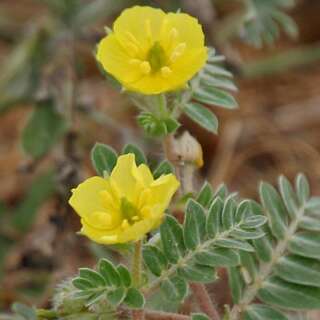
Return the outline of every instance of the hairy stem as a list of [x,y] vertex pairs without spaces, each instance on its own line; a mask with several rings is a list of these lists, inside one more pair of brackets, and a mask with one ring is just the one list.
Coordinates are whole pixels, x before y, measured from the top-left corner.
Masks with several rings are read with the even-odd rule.
[[[142,256],[142,240],[135,242],[134,252],[133,256],[132,267],[133,285],[136,287],[140,287],[141,283],[141,276]],[[142,310],[133,310],[132,312],[132,316],[133,320],[144,320],[144,311]]]
[[205,313],[213,320],[219,320],[220,318],[219,314],[214,306],[205,286],[205,285],[198,283],[191,283],[190,286],[197,301],[201,310]]
[[191,318],[191,317],[184,315],[177,314],[158,311],[152,311],[146,310],[145,313],[145,319],[148,320],[190,320]]

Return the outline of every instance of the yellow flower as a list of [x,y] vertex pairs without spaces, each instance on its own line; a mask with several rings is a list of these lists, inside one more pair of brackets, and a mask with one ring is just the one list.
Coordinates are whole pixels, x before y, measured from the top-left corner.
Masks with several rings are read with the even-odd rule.
[[207,58],[207,49],[204,45],[204,35],[201,26],[195,18],[183,13],[165,13],[159,9],[148,7],[135,6],[131,8],[124,10],[114,23],[112,32],[100,41],[97,52],[97,59],[106,71],[113,75],[126,89],[146,94],[156,94],[181,88],[204,66]]
[[146,233],[158,227],[162,221],[165,209],[167,208],[173,195],[179,186],[179,183],[173,174],[163,175],[155,180],[152,175],[149,168],[143,163],[137,167],[134,154],[128,154],[119,156],[117,163],[108,179],[96,176],[88,179],[81,183],[77,188],[72,190],[73,194],[70,199],[69,202],[81,218],[81,222],[82,226],[81,233],[96,242],[106,244],[124,243],[141,239]]

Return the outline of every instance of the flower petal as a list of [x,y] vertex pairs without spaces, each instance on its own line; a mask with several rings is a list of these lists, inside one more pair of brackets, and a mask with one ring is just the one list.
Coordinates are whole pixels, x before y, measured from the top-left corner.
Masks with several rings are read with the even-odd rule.
[[80,216],[83,217],[90,215],[94,212],[105,211],[101,201],[100,192],[105,190],[108,188],[108,184],[106,180],[98,176],[94,176],[86,180],[82,183],[78,185],[78,187],[72,190],[72,195],[70,199],[69,198],[69,203]]
[[156,180],[150,185],[151,195],[149,204],[153,206],[153,214],[156,215],[162,214],[168,206],[170,202],[172,197],[179,187],[180,183],[173,174],[169,174],[160,177]]
[[105,244],[114,244],[119,242],[118,235],[120,231],[121,233],[121,229],[120,227],[111,231],[98,229],[91,226],[91,225],[87,224],[85,220],[81,219],[82,228],[80,232],[81,234],[86,236],[90,239],[98,243]]
[[130,62],[132,58],[129,54],[127,50],[125,50],[115,35],[116,34],[110,34],[101,40],[98,46],[96,55],[97,59],[102,65],[104,69],[111,74],[121,82],[131,82],[136,81],[141,78],[141,73],[140,69],[136,66],[132,65]]
[[119,239],[118,239],[120,243],[123,243],[131,241],[137,241],[143,238],[145,234],[149,232],[153,229],[154,225],[154,220],[152,219],[146,219],[139,221],[125,229],[122,233],[119,234]]
[[116,188],[121,198],[121,197],[125,197],[129,202],[135,203],[141,186],[138,182],[137,178],[138,174],[138,169],[136,165],[135,158],[134,154],[130,153],[128,154],[122,155],[118,157],[117,163],[112,172],[110,176],[110,180],[111,184]]
[[148,187],[154,180],[153,176],[148,166],[144,164],[140,164],[138,168],[139,178],[140,181],[144,187]]
[[[123,11],[119,17],[115,20],[113,27],[114,32],[118,35],[127,36],[129,41],[133,36],[138,42],[142,46],[141,50],[145,51],[149,48],[151,44],[150,40],[152,41],[156,41],[159,39],[161,26],[164,19],[166,15],[161,9],[156,9],[151,7],[143,6],[134,6]],[[128,32],[132,35],[131,37],[128,33]]]

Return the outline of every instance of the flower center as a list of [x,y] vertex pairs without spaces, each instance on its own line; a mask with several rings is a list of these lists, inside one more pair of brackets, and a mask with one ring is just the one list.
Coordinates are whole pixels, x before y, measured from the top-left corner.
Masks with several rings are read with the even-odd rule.
[[150,64],[152,71],[156,72],[157,71],[161,69],[166,64],[167,60],[167,58],[164,50],[158,41],[156,41],[150,49],[147,56],[147,59]]
[[120,210],[122,214],[124,221],[127,221],[127,223],[132,224],[139,220],[140,220],[139,211],[127,198],[123,197],[122,196],[120,203]]

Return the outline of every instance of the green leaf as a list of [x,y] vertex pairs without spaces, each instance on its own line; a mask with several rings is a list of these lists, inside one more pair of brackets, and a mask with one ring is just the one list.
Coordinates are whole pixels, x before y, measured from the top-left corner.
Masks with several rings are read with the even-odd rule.
[[320,235],[319,233],[305,232],[299,232],[290,240],[289,245],[289,250],[290,252],[298,255],[303,257],[319,259],[320,261]]
[[154,170],[153,174],[154,178],[155,179],[159,178],[162,175],[166,175],[174,172],[174,169],[172,165],[169,161],[165,160],[161,162],[158,167]]
[[306,202],[305,207],[307,211],[308,209],[308,212],[315,213],[319,213],[320,211],[320,197],[312,197]]
[[191,316],[191,320],[210,320],[205,314],[195,313],[194,312]]
[[238,228],[236,228],[232,230],[233,231],[229,234],[233,237],[237,239],[243,240],[258,239],[264,236],[265,234],[261,229],[251,230],[245,230]]
[[163,250],[167,259],[172,263],[177,263],[180,257],[184,257],[185,249],[183,235],[183,231],[181,226],[176,219],[171,216],[167,216],[165,221],[160,227],[160,231]]
[[188,117],[207,130],[216,134],[218,131],[218,120],[214,113],[209,110],[198,103],[189,103],[184,106],[184,111]]
[[37,316],[35,310],[32,308],[25,305],[21,303],[15,302],[11,307],[12,311],[21,316],[22,316],[23,319],[28,320],[37,320]]
[[253,304],[249,306],[248,306],[245,312],[244,316],[244,320],[264,320],[268,319],[277,320],[288,320],[288,318],[282,313],[281,312],[270,307],[262,304]]
[[146,158],[143,152],[135,145],[131,144],[127,144],[123,149],[122,154],[124,154],[133,153],[135,156],[135,161],[138,166],[141,164],[146,164],[147,162]]
[[194,93],[193,98],[202,103],[212,105],[218,106],[224,108],[230,109],[234,109],[238,107],[238,105],[236,101],[233,97],[233,96],[226,92],[222,90],[214,88],[208,88],[205,90],[202,88],[200,88]]
[[232,239],[219,239],[215,241],[215,245],[220,247],[227,248],[237,249],[246,251],[250,252],[254,252],[254,248],[248,243],[240,240]]
[[302,205],[307,202],[310,197],[310,187],[307,179],[304,174],[299,174],[296,179],[296,190],[299,202],[300,202],[300,205]]
[[256,255],[257,253],[258,258],[265,262],[267,262],[271,261],[272,257],[272,249],[273,251],[272,245],[272,241],[271,236],[266,232],[268,232],[268,228],[265,226],[262,230],[266,233],[264,237],[257,239],[252,240],[252,243],[255,249]]
[[289,282],[310,286],[320,287],[320,262],[317,260],[307,258],[303,258],[298,256],[285,256],[281,257],[276,265],[274,270],[277,276]]
[[233,195],[231,195],[226,199],[222,213],[222,222],[223,230],[227,230],[233,227],[235,223],[236,205],[236,203]]
[[232,78],[233,76],[233,74],[225,69],[223,67],[212,64],[207,64],[205,67],[205,71],[210,74],[216,76],[222,76]]
[[224,184],[220,184],[217,188],[214,194],[214,198],[219,197],[223,200],[225,199],[228,194],[228,190],[226,186]]
[[165,256],[163,254],[157,247],[149,245],[148,245],[143,248],[143,258],[145,263],[153,274],[157,276],[160,276],[162,272],[167,266],[167,260]]
[[36,217],[36,215],[40,207],[54,192],[55,182],[54,171],[49,172],[35,178],[25,196],[18,206],[15,210],[12,217],[12,224],[18,231],[22,232],[26,232],[32,225]]
[[149,112],[143,112],[138,116],[137,120],[140,127],[142,127],[147,134],[157,137],[166,135],[168,133],[166,123],[160,119],[159,119],[153,114]]
[[187,249],[194,250],[200,244],[205,235],[205,230],[206,218],[203,207],[193,199],[189,199],[186,207],[186,211],[183,232],[185,245]]
[[174,133],[180,126],[181,125],[176,119],[172,118],[167,118],[162,120],[164,123],[166,127],[166,130],[167,134]]
[[298,210],[298,205],[295,193],[289,181],[286,177],[282,176],[279,179],[280,192],[290,217],[294,219],[296,217]]
[[132,282],[131,275],[127,268],[123,265],[119,265],[117,268],[118,273],[120,277],[122,284],[126,287],[130,287]]
[[312,231],[316,231],[320,232],[320,217],[318,218],[310,216],[303,216],[299,221],[299,227],[303,229]]
[[185,266],[179,268],[178,270],[178,274],[182,277],[188,281],[198,282],[205,283],[209,283],[214,282],[217,278],[216,274],[213,268],[212,267],[190,262],[192,263],[189,263]]
[[247,217],[241,225],[241,228],[248,229],[254,229],[258,228],[262,226],[267,222],[267,218],[265,216],[259,215],[253,215],[255,216],[251,216]]
[[103,277],[97,272],[91,269],[87,268],[80,268],[79,271],[80,278],[86,279],[87,280],[92,283],[95,287],[105,286],[106,284],[104,277]]
[[234,304],[238,304],[242,296],[243,289],[244,287],[244,283],[240,273],[238,267],[230,267],[232,268],[228,268],[228,276],[229,284],[231,291],[232,299]]
[[229,267],[236,266],[240,264],[240,259],[239,255],[237,251],[231,249],[219,248],[218,248],[213,247],[206,250],[204,250],[200,252],[195,254],[195,260],[200,264],[201,264],[213,267]]
[[268,280],[264,281],[263,287],[258,291],[258,297],[265,303],[292,310],[297,310],[320,309],[320,288],[299,285],[286,282],[277,277],[270,277]]
[[244,251],[239,251],[241,262],[241,267],[246,269],[246,270],[249,274],[252,280],[255,279],[258,273],[258,267],[257,262],[254,258],[253,255],[249,253]]
[[106,259],[101,259],[98,264],[98,270],[108,285],[112,285],[116,287],[119,287],[121,284],[121,280],[120,276],[118,272],[115,268],[111,262]]
[[211,185],[206,181],[203,185],[199,193],[197,198],[197,202],[199,203],[205,208],[209,207],[213,197],[213,191]]
[[112,304],[114,306],[118,306],[124,300],[126,296],[126,292],[124,288],[123,287],[119,287],[114,290],[107,292],[107,298],[108,302]]
[[220,232],[221,218],[223,207],[223,201],[219,198],[221,197],[216,197],[212,203],[209,209],[209,210],[206,223],[206,230],[210,237],[212,237],[212,238],[216,236],[216,234]]
[[36,105],[32,114],[26,126],[23,130],[22,135],[22,146],[24,151],[29,155],[35,158],[39,158],[46,154],[55,143],[63,136],[67,129],[67,125],[66,122],[60,114],[56,111],[52,101],[50,100],[45,100],[40,102]]
[[286,210],[280,197],[276,190],[270,185],[266,183],[261,183],[260,188],[260,197],[269,217],[270,227],[273,234],[277,239],[283,239],[286,233],[287,225],[287,221]]
[[183,278],[176,276],[172,277],[172,278],[164,280],[161,284],[161,288],[164,292],[168,301],[182,301],[186,296],[188,291],[188,287],[187,283]]
[[92,282],[87,279],[82,278],[78,277],[72,280],[72,282],[73,286],[80,290],[85,290],[90,289],[95,287],[95,286]]
[[104,176],[104,172],[111,173],[117,161],[117,155],[113,148],[104,144],[100,143],[96,143],[91,152],[91,160],[94,167],[96,171],[100,176]]
[[139,309],[143,308],[144,304],[145,304],[145,300],[144,296],[140,293],[140,291],[135,288],[129,288],[127,292],[126,296],[124,300],[124,303],[128,306],[133,309]]

